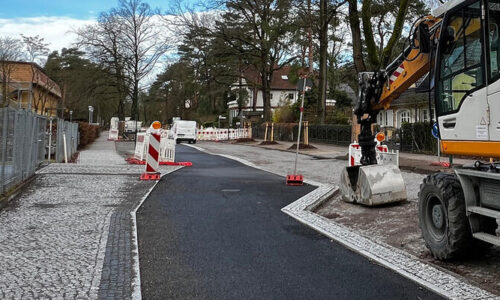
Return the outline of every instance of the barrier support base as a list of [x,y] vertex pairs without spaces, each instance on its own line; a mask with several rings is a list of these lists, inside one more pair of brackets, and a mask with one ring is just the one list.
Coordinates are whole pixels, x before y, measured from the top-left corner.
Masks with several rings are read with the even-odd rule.
[[159,165],[163,165],[180,166],[184,166],[188,167],[192,166],[192,162],[174,162],[164,161],[160,161]]
[[286,182],[287,185],[292,186],[302,186],[303,184],[303,175],[297,174],[293,175],[287,175]]
[[145,172],[140,176],[140,180],[160,180],[160,173],[147,173]]
[[126,162],[130,164],[145,165],[146,162],[138,159],[134,157],[130,157],[124,160],[128,161]]

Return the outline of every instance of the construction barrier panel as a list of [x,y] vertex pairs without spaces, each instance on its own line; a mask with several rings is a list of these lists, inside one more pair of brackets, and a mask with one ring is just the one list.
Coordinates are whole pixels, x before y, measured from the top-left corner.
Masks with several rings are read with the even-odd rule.
[[232,140],[243,138],[251,138],[251,128],[227,129],[220,129],[214,128],[216,129],[202,129],[198,130],[197,140],[206,141]]
[[175,162],[175,150],[176,142],[173,138],[169,138],[169,131],[167,130],[161,134],[160,147],[160,162]]
[[118,129],[110,129],[109,132],[108,137],[108,141],[114,141],[119,139],[119,133]]
[[142,133],[137,133],[137,138],[136,145],[134,153],[134,158],[138,159],[139,160],[145,160],[147,151],[147,149],[149,142],[150,134],[149,134],[145,132],[140,132]]
[[146,157],[145,172],[141,175],[140,180],[160,180],[160,173],[158,172],[159,164],[160,143],[161,137],[161,123],[157,121],[152,123],[149,132],[150,132],[148,149],[147,152]]
[[[393,151],[389,152],[388,146],[378,144],[376,147],[377,163],[380,165],[384,165],[393,164],[399,167],[399,151]],[[361,148],[359,144],[355,142],[349,145],[348,166],[354,166],[361,165],[360,160],[362,155],[361,152]]]

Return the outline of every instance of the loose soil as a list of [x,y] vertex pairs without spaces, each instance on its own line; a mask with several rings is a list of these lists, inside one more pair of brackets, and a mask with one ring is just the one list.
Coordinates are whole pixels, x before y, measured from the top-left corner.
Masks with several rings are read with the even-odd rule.
[[[306,144],[300,143],[299,145],[299,149],[317,149],[317,148],[310,144]],[[291,144],[293,145],[289,147],[288,150],[292,150],[296,149],[297,145],[296,142],[295,144]]]
[[316,213],[333,221],[346,226],[375,241],[380,241],[405,251],[425,262],[457,274],[473,282],[482,288],[500,296],[500,247],[493,247],[485,256],[449,262],[443,262],[434,259],[426,247],[418,225],[417,202],[413,201],[379,207],[366,207],[344,202],[337,195],[316,209]]
[[259,143],[259,145],[275,145],[280,144],[275,141],[261,141],[263,142]]

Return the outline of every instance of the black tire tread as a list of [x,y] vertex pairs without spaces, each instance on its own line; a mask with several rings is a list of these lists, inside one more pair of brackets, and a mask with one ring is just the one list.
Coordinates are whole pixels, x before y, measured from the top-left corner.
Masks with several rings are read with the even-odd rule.
[[[432,185],[438,188],[441,193],[447,214],[447,242],[444,247],[436,248],[431,247],[427,240],[425,242],[427,247],[435,258],[442,260],[447,260],[461,257],[469,253],[475,244],[472,236],[470,227],[466,213],[465,202],[463,192],[459,180],[454,174],[440,173],[436,173],[426,177],[420,187],[419,197],[419,201],[423,201],[421,192],[425,185]],[[419,210],[420,227],[423,233],[425,229],[424,223],[425,218]],[[424,240],[426,235],[424,233]]]

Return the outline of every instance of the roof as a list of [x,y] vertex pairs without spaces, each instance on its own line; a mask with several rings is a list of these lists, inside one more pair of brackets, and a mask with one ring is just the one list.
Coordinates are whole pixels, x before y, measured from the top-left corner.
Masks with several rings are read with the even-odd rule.
[[[296,90],[296,84],[292,83],[288,78],[288,76],[291,70],[291,66],[283,66],[283,67],[273,72],[273,76],[271,82],[271,89],[276,90]],[[261,86],[262,82],[260,72],[252,65],[248,65],[243,71],[243,77],[248,85],[255,86]]]
[[[20,82],[32,82],[42,87],[47,90],[51,93],[60,98],[62,97],[62,93],[61,89],[57,83],[49,77],[43,68],[37,64],[32,62],[14,61],[0,61],[0,63],[5,63],[15,65],[19,65],[29,67],[29,69],[17,68],[13,68],[10,75],[11,79]],[[30,67],[34,67],[35,73],[34,78],[32,75],[32,68]]]

